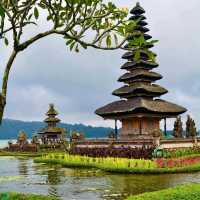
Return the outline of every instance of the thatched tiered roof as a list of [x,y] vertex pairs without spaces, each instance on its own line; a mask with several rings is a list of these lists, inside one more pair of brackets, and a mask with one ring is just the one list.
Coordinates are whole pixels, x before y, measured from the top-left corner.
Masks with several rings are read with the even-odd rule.
[[[129,20],[139,20],[136,27],[132,31],[133,34],[127,39],[127,43],[124,48],[127,48],[127,52],[123,54],[122,58],[128,60],[121,68],[128,71],[118,79],[119,82],[123,82],[126,84],[118,89],[114,90],[112,94],[126,99],[121,101],[114,102],[96,110],[96,114],[97,114],[105,118],[120,118],[130,114],[140,114],[142,113],[147,115],[150,114],[156,114],[163,118],[165,117],[176,116],[187,111],[182,107],[172,103],[158,99],[155,99],[168,92],[165,88],[153,83],[158,80],[162,79],[162,75],[151,70],[159,66],[155,61],[156,54],[149,49],[153,47],[153,42],[147,41],[152,38],[151,36],[146,33],[150,30],[146,27],[147,23],[145,20],[146,18],[144,15],[145,11],[138,2],[136,5],[130,12],[133,16],[130,17]],[[140,57],[137,56],[138,52],[138,46],[134,46],[133,39],[142,37],[146,41],[144,44],[146,49],[139,47],[139,51]]]
[[150,98],[144,98],[138,97],[133,99],[117,101],[109,104],[97,110],[96,111],[97,114],[104,117],[105,118],[113,118],[118,117],[122,118],[127,116],[133,114],[137,116],[137,114],[143,115],[150,114],[155,114],[159,116],[164,116],[173,117],[180,114],[184,113],[186,110],[182,107],[178,105],[160,99],[156,99],[154,100]]
[[54,116],[58,115],[58,112],[55,110],[54,105],[55,104],[49,104],[49,109],[46,114],[48,116],[52,116],[50,115]]
[[166,89],[158,85],[154,84],[147,84],[139,81],[132,84],[124,86],[114,91],[113,90],[113,95],[125,98],[138,97],[138,96],[149,97],[149,96],[153,97],[157,97],[162,95],[168,92]]
[[138,82],[144,80],[147,82],[150,82],[162,79],[162,77],[159,73],[153,72],[148,71],[143,69],[137,69],[139,70],[135,70],[131,72],[126,73],[119,78],[118,81],[121,82],[131,83],[132,82]]
[[55,110],[54,105],[55,104],[50,104],[49,107],[49,109],[46,114],[47,116],[47,118],[43,121],[48,124],[47,125],[47,126],[39,131],[38,134],[61,134],[63,130],[62,128],[56,126],[61,120],[55,116],[59,115],[57,114],[59,113]]

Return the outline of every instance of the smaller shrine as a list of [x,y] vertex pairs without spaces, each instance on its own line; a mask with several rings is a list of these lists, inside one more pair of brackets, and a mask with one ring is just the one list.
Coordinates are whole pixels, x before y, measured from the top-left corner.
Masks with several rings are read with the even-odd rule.
[[8,148],[7,146],[4,150],[8,151],[19,152],[37,152],[38,150],[38,148],[37,143],[34,143],[33,140],[30,142],[28,140],[27,135],[24,130],[23,132],[22,130],[21,130],[18,135],[17,140],[17,141],[18,142],[14,143],[10,141],[8,143]]
[[47,118],[43,121],[47,124],[45,128],[41,129],[38,133],[40,136],[40,137],[42,144],[52,145],[59,144],[62,142],[62,138],[64,137],[65,129],[57,126],[57,122],[58,124],[61,120],[55,116],[59,115],[58,114],[54,107],[54,104],[50,104],[49,107],[49,109],[46,114]]

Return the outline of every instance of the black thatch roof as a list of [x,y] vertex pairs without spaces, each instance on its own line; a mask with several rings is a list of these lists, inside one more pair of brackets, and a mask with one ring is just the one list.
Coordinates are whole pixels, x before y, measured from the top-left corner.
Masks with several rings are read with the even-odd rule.
[[136,31],[140,31],[144,33],[148,32],[150,30],[148,28],[140,25],[137,25],[134,30]]
[[65,130],[63,128],[57,127],[46,127],[44,128],[40,130],[39,130],[38,134],[42,134],[40,135],[45,134],[60,134]]
[[[128,59],[131,60],[129,59],[133,60],[135,55],[135,53],[134,49],[131,51],[129,51],[123,54],[122,57],[124,59]],[[148,59],[148,55],[145,51],[141,50],[140,51],[141,57],[145,59]],[[158,55],[154,53],[155,58],[156,56]]]
[[61,121],[61,120],[55,117],[49,117],[45,119],[44,122],[49,123],[49,122],[53,122],[57,123]]
[[140,15],[145,13],[145,10],[140,6],[139,2],[137,2],[135,7],[130,11],[131,14],[136,15]]
[[162,77],[160,74],[159,74],[155,72],[148,71],[143,69],[137,69],[139,70],[135,70],[130,73],[126,73],[119,78],[118,80],[119,82],[132,81],[155,81],[163,78]]
[[138,25],[143,26],[145,26],[149,24],[145,21],[140,21],[136,24]]
[[112,94],[116,96],[127,98],[141,96],[145,97],[146,96],[158,97],[162,95],[167,93],[168,91],[164,88],[158,85],[154,84],[146,84],[142,82],[137,82],[139,83],[134,83],[130,85],[126,85],[114,91],[113,92]]
[[[144,34],[144,39],[147,40],[151,39],[152,37],[152,36],[148,34]],[[132,36],[131,34],[130,37],[129,35],[127,40],[130,40],[134,38],[132,37],[137,37],[137,35]],[[138,34],[138,38],[139,37],[142,35]],[[142,21],[145,23],[147,22]]]
[[138,19],[142,20],[146,20],[146,17],[143,15],[136,15],[132,16],[128,19],[131,20],[138,20]]
[[155,68],[159,66],[157,63],[149,61],[141,60],[137,62],[133,61],[129,62],[126,62],[123,66],[122,64],[121,69],[132,70],[130,69],[139,68],[145,68],[150,69]]
[[175,116],[183,113],[187,111],[185,108],[175,104],[160,99],[156,99],[156,100],[138,97],[139,98],[135,98],[127,100],[116,101],[96,110],[95,113],[105,118],[107,117],[111,118],[115,118],[117,116],[129,114],[135,114],[139,113],[148,114],[148,113],[153,114],[157,114],[165,116],[165,115],[170,116]]

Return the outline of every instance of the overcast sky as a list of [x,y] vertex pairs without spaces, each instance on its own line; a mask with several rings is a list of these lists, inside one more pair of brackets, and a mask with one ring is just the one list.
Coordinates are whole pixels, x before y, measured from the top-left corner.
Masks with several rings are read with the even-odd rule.
[[[18,56],[15,62],[10,75],[7,105],[5,114],[5,118],[9,118],[28,121],[44,119],[44,113],[47,109],[49,103],[54,103],[58,111],[63,122],[70,123],[81,123],[99,126],[113,126],[113,121],[105,121],[93,113],[96,109],[118,98],[112,96],[111,92],[122,85],[117,82],[118,77],[124,73],[120,67],[125,61],[120,58],[124,52],[120,50],[114,51],[99,51],[93,49],[83,50],[78,54],[70,52],[66,47],[62,38],[56,37],[48,37],[35,44]],[[197,122],[200,118],[200,47],[200,0],[191,0],[186,3],[181,0],[141,0],[140,3],[146,9],[147,22],[149,23],[150,33],[154,38],[160,41],[153,50],[158,54],[158,63],[161,65],[156,70],[165,77],[157,83],[168,89],[169,93],[162,98],[181,105],[188,109],[188,114],[192,115]],[[137,1],[131,0],[115,0],[113,2],[122,7],[132,8]],[[1,53],[0,66],[1,73],[4,66],[5,60],[9,53],[8,50],[4,50],[1,44],[0,51]],[[171,127],[170,121],[168,126]]]

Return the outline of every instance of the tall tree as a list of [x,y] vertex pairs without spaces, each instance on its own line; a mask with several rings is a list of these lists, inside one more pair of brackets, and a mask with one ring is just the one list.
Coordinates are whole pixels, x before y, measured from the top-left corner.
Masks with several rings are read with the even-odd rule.
[[[65,44],[72,50],[79,52],[80,47],[81,48],[87,49],[87,47],[92,47],[97,49],[112,50],[122,47],[129,34],[127,30],[134,26],[134,22],[129,22],[125,19],[129,11],[124,8],[117,8],[112,2],[103,3],[103,0],[0,0],[0,40],[4,40],[6,46],[7,45],[12,44],[11,52],[6,64],[3,76],[2,84],[2,88],[0,91],[0,124],[2,119],[6,103],[7,91],[10,70],[17,55],[34,43],[45,37],[54,34],[63,37]],[[40,32],[27,38],[24,36],[28,26],[29,27],[37,26],[39,21],[44,25],[48,23],[52,26],[50,29],[43,32]],[[89,32],[92,37],[87,37]],[[119,41],[119,35],[122,36]]]
[[173,136],[176,138],[182,138],[183,136],[183,124],[180,116],[178,117],[177,118],[174,124]]
[[186,136],[187,138],[192,137],[196,137],[197,135],[197,131],[195,121],[189,116],[191,115],[188,115],[186,123]]

